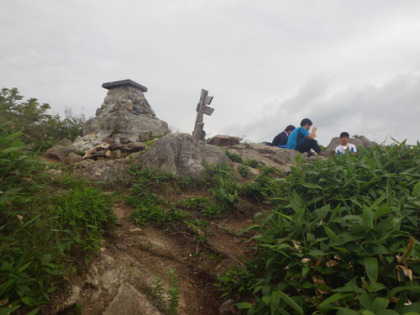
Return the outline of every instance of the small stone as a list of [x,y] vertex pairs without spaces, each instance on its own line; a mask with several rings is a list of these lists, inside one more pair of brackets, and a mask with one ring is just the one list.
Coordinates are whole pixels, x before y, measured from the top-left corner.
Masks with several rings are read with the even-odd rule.
[[102,141],[106,143],[112,144],[113,142],[114,144],[114,140],[113,139],[109,137],[105,137]]
[[140,234],[144,235],[144,231],[140,228],[133,228],[128,231],[132,234]]
[[111,156],[109,156],[113,159],[117,159],[121,158],[122,154],[123,153],[119,150],[114,150],[116,151],[111,151]]
[[144,150],[146,148],[146,144],[142,142],[131,142],[122,150],[125,152],[138,152]]
[[237,311],[235,306],[234,305],[235,301],[232,299],[230,299],[226,301],[219,307],[219,314],[222,315],[233,315],[237,314]]
[[118,243],[117,242],[116,247],[121,250],[126,250],[127,248],[127,246],[120,243]]
[[71,165],[75,164],[83,160],[82,156],[79,155],[75,153],[71,152],[65,159],[65,162],[70,165]]
[[121,137],[120,139],[120,143],[123,144],[128,144],[130,142],[127,138],[123,138]]

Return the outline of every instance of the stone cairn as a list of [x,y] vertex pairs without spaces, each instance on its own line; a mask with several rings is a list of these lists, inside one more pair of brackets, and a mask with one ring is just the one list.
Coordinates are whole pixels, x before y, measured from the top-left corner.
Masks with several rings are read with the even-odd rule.
[[170,133],[167,123],[157,118],[155,113],[143,94],[148,91],[146,87],[131,80],[123,80],[105,83],[101,86],[109,91],[108,92],[101,107],[96,110],[96,117],[90,119],[84,124],[84,137],[79,137],[74,141],[73,146],[79,151],[85,152],[84,158],[118,158],[122,152],[134,152],[139,151],[145,148],[144,142],[164,135]]
[[156,117],[155,113],[144,96],[144,94],[148,89],[144,86],[137,83],[131,80],[122,80],[113,82],[103,83],[102,87],[109,90],[101,107],[97,109],[96,116],[103,117],[114,112],[126,112],[135,115],[147,115],[153,118]]

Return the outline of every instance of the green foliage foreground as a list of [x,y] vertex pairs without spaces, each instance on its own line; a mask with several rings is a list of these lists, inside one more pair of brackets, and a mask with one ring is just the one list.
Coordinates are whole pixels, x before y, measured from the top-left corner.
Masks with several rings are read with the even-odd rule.
[[41,305],[47,303],[50,296],[62,281],[65,275],[83,266],[84,259],[100,247],[103,232],[114,220],[109,198],[102,195],[99,191],[69,177],[64,177],[58,181],[51,181],[43,165],[33,156],[29,155],[20,139],[20,133],[16,133],[9,123],[0,124],[0,314],[8,314],[15,311],[24,314],[35,314]]
[[355,156],[346,155],[304,164],[300,160],[279,190],[272,194],[273,212],[261,217],[258,223],[246,229],[255,231],[256,235],[252,238],[257,254],[247,262],[245,266],[232,269],[220,277],[221,287],[225,296],[233,296],[244,301],[236,305],[243,310],[247,309],[247,314],[407,314],[418,314],[420,310],[420,287],[419,283],[420,269],[419,255],[420,251],[418,222],[420,213],[420,145],[410,147],[402,144],[363,150]]

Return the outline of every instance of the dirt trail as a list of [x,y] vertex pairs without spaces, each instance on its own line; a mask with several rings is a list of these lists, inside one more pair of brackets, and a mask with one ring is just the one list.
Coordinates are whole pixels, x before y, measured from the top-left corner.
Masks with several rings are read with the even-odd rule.
[[[80,313],[86,315],[103,314],[117,295],[118,289],[123,283],[128,283],[147,297],[150,302],[155,305],[161,303],[150,294],[156,286],[158,278],[163,287],[163,299],[168,301],[169,275],[171,270],[175,271],[178,280],[180,297],[176,314],[207,315],[219,314],[219,307],[224,302],[220,298],[220,292],[214,285],[218,274],[226,270],[227,266],[240,263],[240,257],[244,256],[245,245],[243,241],[247,238],[237,236],[236,232],[252,223],[252,214],[234,216],[211,222],[205,231],[173,230],[167,231],[152,226],[138,227],[129,220],[129,215],[133,209],[123,203],[114,206],[114,211],[118,218],[117,225],[110,235],[105,241],[101,254],[93,263],[86,276],[73,280],[73,287],[80,287],[80,291],[77,295],[78,301],[82,306]],[[69,314],[72,312],[62,312],[59,314]]]

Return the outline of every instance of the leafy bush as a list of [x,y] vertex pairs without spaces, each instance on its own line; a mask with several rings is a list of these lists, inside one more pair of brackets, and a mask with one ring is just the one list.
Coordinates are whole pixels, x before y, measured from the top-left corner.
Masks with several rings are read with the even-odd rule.
[[250,167],[254,168],[258,168],[259,166],[259,162],[256,160],[251,159],[251,160],[244,161],[246,162],[244,164]]
[[20,132],[15,133],[9,123],[0,125],[0,314],[7,313],[17,310],[22,313],[36,312],[38,307],[48,301],[50,295],[65,275],[74,270],[78,262],[73,258],[78,256],[82,250],[87,254],[99,247],[103,229],[113,221],[109,200],[93,189],[80,184],[75,189],[64,191],[59,195],[50,194],[47,175],[44,175],[45,167],[34,157],[27,154],[20,138]]
[[251,173],[248,167],[243,165],[241,165],[238,167],[238,171],[242,178],[244,178],[244,179],[249,177]]
[[280,177],[280,173],[277,169],[271,168],[264,168],[261,174],[256,177],[255,180],[243,186],[242,190],[242,194],[252,197],[255,200],[259,202],[269,202],[273,196],[278,195],[282,193],[282,186],[284,182],[284,178]]
[[232,170],[230,166],[225,164],[214,167],[207,167],[206,171],[204,176],[206,185],[210,184],[212,188],[209,189],[216,203],[216,205],[219,211],[224,211],[238,203],[240,199],[238,192],[240,190],[240,186],[234,181]]
[[77,117],[73,116],[70,110],[66,110],[66,118],[62,121],[58,115],[51,115],[47,113],[50,108],[50,104],[39,104],[37,99],[32,98],[25,102],[22,101],[23,97],[16,88],[9,89],[3,88],[0,92],[0,124],[8,121],[12,122],[11,126],[12,130],[21,132],[21,137],[27,148],[33,151],[44,151],[59,141],[64,138],[74,140],[77,136],[82,135],[82,131],[85,120],[83,115]]
[[362,150],[355,156],[348,155],[302,164],[300,159],[282,186],[283,193],[275,192],[270,200],[276,207],[257,224],[249,228],[259,233],[253,238],[257,243],[258,254],[247,262],[245,268],[231,269],[219,278],[225,295],[240,294],[243,298],[252,297],[253,303],[243,302],[237,306],[248,310],[248,314],[310,314],[314,313],[331,314],[360,314],[406,314],[420,310],[420,266],[419,257],[420,249],[418,224],[420,211],[420,146],[408,147],[404,143],[385,147],[377,147],[367,150]]
[[230,161],[231,160],[233,162],[242,163],[242,161],[243,161],[241,156],[235,153],[228,151],[226,151],[226,154]]

